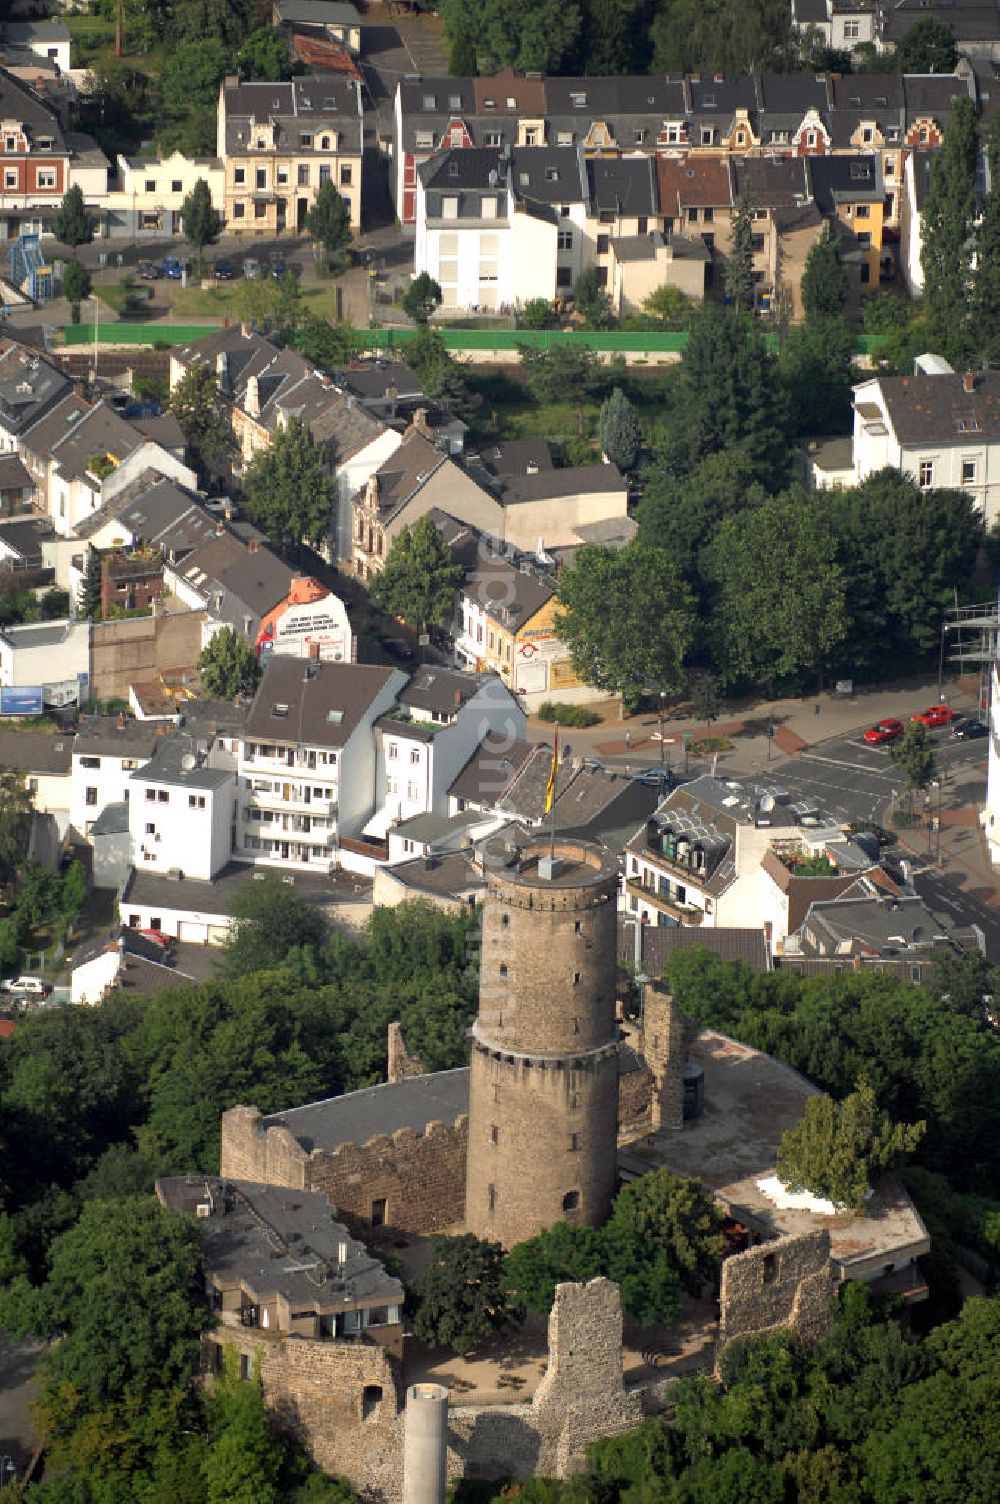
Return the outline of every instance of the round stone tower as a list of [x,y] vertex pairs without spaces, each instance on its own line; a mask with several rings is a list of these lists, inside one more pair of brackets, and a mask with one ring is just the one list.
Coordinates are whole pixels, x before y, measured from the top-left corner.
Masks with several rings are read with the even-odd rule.
[[618,1049],[615,1017],[617,864],[600,847],[581,841],[556,839],[553,863],[548,839],[540,836],[515,847],[498,835],[483,848],[487,890],[483,921],[479,1010],[474,1028],[471,1066],[466,1205],[467,1230],[508,1247],[561,1220],[597,1226],[607,1218],[615,1189],[618,1097]]

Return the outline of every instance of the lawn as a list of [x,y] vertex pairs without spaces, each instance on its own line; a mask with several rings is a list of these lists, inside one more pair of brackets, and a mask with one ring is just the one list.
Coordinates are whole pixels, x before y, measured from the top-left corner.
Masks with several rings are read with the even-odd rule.
[[[198,285],[190,285],[185,289],[177,289],[171,312],[172,317],[185,320],[206,319],[222,322],[226,317],[238,320],[241,315],[241,291],[245,285],[241,280],[227,284],[220,284],[205,288]],[[301,286],[301,297],[304,308],[314,315],[332,320],[337,316],[336,281]],[[248,255],[253,254],[251,245],[247,250]]]
[[[474,437],[478,440],[544,437],[557,444],[570,444],[575,449],[590,440],[591,455],[566,455],[573,463],[597,457],[597,439],[601,399],[586,397],[579,402],[536,403],[519,377],[516,368],[486,368],[472,367],[471,391],[482,394],[483,403],[472,419]],[[645,428],[650,429],[664,421],[669,411],[671,389],[677,375],[671,367],[644,370],[631,367],[625,374],[622,383]]]

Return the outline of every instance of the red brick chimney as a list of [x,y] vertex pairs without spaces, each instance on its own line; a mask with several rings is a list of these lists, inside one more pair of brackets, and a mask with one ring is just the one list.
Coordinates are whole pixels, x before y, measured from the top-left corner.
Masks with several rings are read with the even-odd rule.
[[963,388],[966,393],[972,393],[975,389],[975,374],[971,371],[966,371],[963,377]]

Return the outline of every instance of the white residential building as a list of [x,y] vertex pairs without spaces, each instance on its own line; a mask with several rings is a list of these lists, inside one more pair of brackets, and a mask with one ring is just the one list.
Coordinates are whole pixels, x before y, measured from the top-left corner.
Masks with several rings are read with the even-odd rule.
[[[1000,371],[956,373],[944,358],[926,353],[917,358],[912,377],[874,377],[854,387],[854,417],[850,472],[839,471],[839,478],[856,485],[886,467],[898,468],[925,490],[952,488],[969,491],[991,527],[1000,515]],[[829,474],[818,463],[810,463],[810,483],[821,489],[832,483]]]
[[420,668],[399,695],[397,706],[381,718],[376,729],[377,769],[377,805],[365,828],[366,835],[383,839],[393,825],[426,813],[444,816],[449,813],[449,789],[487,734],[506,736],[512,743],[524,737],[527,718],[515,699],[495,674],[474,674],[428,666]]
[[177,732],[161,740],[149,762],[130,776],[128,810],[133,863],[136,869],[209,881],[229,863],[235,825],[236,758],[209,743]]
[[277,655],[268,662],[238,747],[238,814],[233,854],[237,860],[325,872],[352,862],[340,849],[340,837],[357,838],[375,806],[376,779],[372,729],[377,718],[390,709],[406,680],[402,671],[374,666],[315,662]]
[[136,722],[123,716],[115,717],[88,716],[81,719],[73,746],[70,821],[80,835],[89,837],[94,823],[107,805],[129,802],[131,774],[150,760],[160,738],[173,730],[171,723]]
[[873,857],[809,804],[789,805],[787,797],[704,776],[673,790],[625,847],[624,910],[646,924],[763,929],[772,948],[779,949],[787,935],[797,929],[812,902],[837,897],[866,875],[888,891],[897,891]]

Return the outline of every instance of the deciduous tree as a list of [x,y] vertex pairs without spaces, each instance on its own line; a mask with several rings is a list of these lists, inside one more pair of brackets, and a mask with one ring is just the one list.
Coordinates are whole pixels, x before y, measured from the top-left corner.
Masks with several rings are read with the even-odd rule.
[[235,897],[233,904],[234,923],[225,947],[225,969],[229,976],[238,977],[281,966],[293,951],[309,947],[317,951],[322,949],[328,939],[328,926],[320,910],[303,898],[277,874],[273,873],[246,882]]
[[421,272],[410,282],[401,299],[401,306],[405,314],[419,325],[426,325],[442,302],[442,292],[439,284],[425,272]]
[[893,1124],[885,1111],[879,1109],[873,1088],[865,1082],[840,1103],[824,1093],[808,1099],[801,1121],[782,1136],[777,1152],[777,1174],[783,1185],[794,1193],[805,1191],[860,1213],[864,1209],[866,1197],[873,1178],[918,1146],[926,1130],[926,1123]]
[[676,693],[683,687],[683,662],[695,632],[692,595],[667,549],[643,546],[635,541],[619,551],[603,547],[583,547],[559,581],[556,629],[568,646],[576,672],[588,683],[632,702],[646,691]]
[[953,71],[957,56],[954,34],[951,28],[933,16],[925,16],[918,19],[907,34],[894,49],[891,59],[894,68],[900,73],[923,74],[949,74]]
[[279,1487],[280,1456],[271,1437],[259,1374],[255,1372],[248,1380],[239,1378],[237,1353],[229,1351],[223,1374],[217,1381],[208,1404],[209,1441],[202,1468],[205,1485],[205,1504],[278,1504],[282,1497]]
[[212,206],[210,190],[206,180],[199,178],[183,201],[181,208],[181,221],[184,237],[195,250],[199,263],[206,246],[217,242],[223,227],[222,215]]
[[449,40],[470,42],[489,57],[497,70],[511,68],[518,72],[558,73],[561,65],[570,55],[582,28],[579,5],[561,3],[557,0],[442,0],[440,12]]
[[438,1235],[431,1238],[429,1262],[413,1282],[412,1290],[418,1304],[414,1320],[414,1333],[424,1342],[432,1346],[448,1346],[460,1354],[472,1351],[509,1319],[508,1298],[502,1282],[503,1253],[500,1244],[481,1240],[470,1234],[454,1237]]
[[900,739],[890,746],[890,757],[906,776],[908,788],[912,793],[926,788],[934,777],[936,762],[934,747],[926,727],[921,722],[908,722]]
[[544,1317],[548,1315],[553,1303],[556,1285],[563,1282],[585,1282],[605,1272],[602,1240],[597,1230],[560,1221],[510,1249],[504,1261],[504,1283],[514,1307],[528,1309]]
[[224,627],[213,634],[198,658],[197,666],[202,685],[207,694],[217,699],[232,700],[238,696],[248,698],[253,695],[260,681],[261,669],[253,643],[245,636],[228,627]]
[[189,458],[203,475],[224,458],[232,442],[230,419],[221,393],[217,374],[209,364],[196,363],[185,372],[171,392],[168,401],[168,409],[177,419],[183,433]]
[[255,80],[278,81],[289,79],[296,69],[290,56],[287,42],[280,30],[267,26],[253,31],[248,35],[237,53],[238,74],[242,80]]
[[1000,363],[1000,122],[995,117],[988,129],[986,148],[990,187],[984,201],[982,215],[975,233],[976,264],[973,276],[971,320],[972,349],[979,358],[995,366]]
[[383,567],[371,581],[372,600],[390,615],[400,617],[422,631],[450,620],[455,607],[455,589],[461,577],[461,567],[453,562],[450,550],[430,517],[425,515],[411,527],[403,527],[392,542]]
[[350,325],[343,322],[332,322],[307,311],[291,336],[291,343],[311,362],[322,370],[331,371],[350,362],[358,354],[360,347],[358,339]]
[[250,517],[268,536],[273,543],[318,543],[330,529],[336,498],[336,487],[326,471],[324,452],[301,419],[294,417],[278,429],[270,446],[255,455],[244,475],[245,506]]
[[321,184],[314,201],[305,217],[305,227],[309,235],[323,247],[325,263],[329,266],[330,259],[349,245],[352,238],[349,206],[332,181],[328,180]]
[[34,797],[23,775],[12,771],[0,771],[0,881],[5,883],[11,880],[19,864],[24,858],[27,847],[27,826],[34,807]]
[[823,505],[814,495],[794,493],[772,498],[723,522],[708,552],[708,568],[718,590],[714,621],[719,671],[728,682],[743,677],[768,683],[798,675],[819,675],[848,631],[844,570],[835,560],[836,542]]
[[677,327],[685,323],[689,317],[693,306],[690,297],[673,284],[666,283],[655,289],[643,302],[642,306],[645,312],[657,318],[667,325]]

